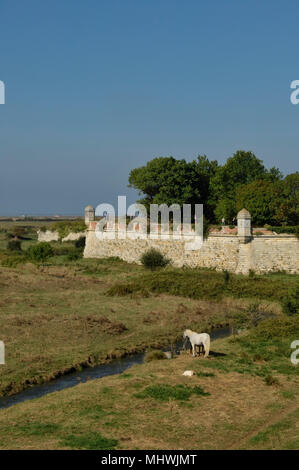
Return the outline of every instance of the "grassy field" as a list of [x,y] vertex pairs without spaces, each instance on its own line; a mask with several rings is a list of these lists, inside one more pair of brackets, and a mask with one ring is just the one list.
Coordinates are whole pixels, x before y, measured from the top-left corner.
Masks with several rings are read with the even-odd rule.
[[[166,346],[180,338],[185,327],[200,331],[230,324],[236,329],[253,327],[267,314],[274,315],[278,330],[281,321],[294,318],[284,316],[281,301],[298,288],[298,276],[280,273],[264,276],[235,276],[202,269],[180,269],[168,268],[155,272],[146,272],[143,267],[114,259],[90,260],[79,258],[73,260],[74,243],[51,243],[55,255],[43,263],[28,262],[25,251],[36,242],[36,224],[29,222],[26,230],[22,229],[22,253],[8,252],[7,247],[8,235],[15,232],[15,224],[0,224],[0,338],[6,344],[6,364],[0,367],[0,395],[11,395],[23,389],[52,379],[62,374],[103,363],[127,354]],[[1,448],[179,448],[292,448],[299,443],[292,436],[295,427],[286,425],[284,419],[292,424],[298,415],[295,409],[297,370],[289,361],[291,340],[295,339],[295,327],[292,323],[284,329],[285,340],[272,338],[267,329],[257,343],[246,336],[215,343],[219,355],[212,355],[210,360],[193,359],[184,355],[168,361],[156,361],[135,367],[126,374],[94,381],[64,392],[60,392],[0,411]],[[189,368],[195,369],[200,374],[188,379],[181,376],[182,371]],[[189,426],[195,412],[196,427]],[[202,412],[208,421],[201,421]],[[158,388],[146,390],[151,385]],[[182,389],[183,384],[192,388]],[[156,395],[167,399],[157,399]]]
[[[289,338],[282,341],[275,337],[266,344],[264,340],[265,331],[260,331],[258,340],[249,335],[213,342],[211,359],[193,358],[187,353],[170,360],[161,360],[135,366],[121,375],[91,381],[61,392],[56,392],[45,397],[21,404],[0,412],[1,449],[206,449],[299,449],[298,420],[299,416],[298,397],[299,384],[298,371],[289,361]],[[197,373],[192,377],[182,377],[183,370],[192,369]],[[288,325],[298,334],[299,324]],[[268,324],[267,332],[273,328]]]
[[[251,300],[246,300],[226,298],[221,301],[197,300],[164,294],[152,294],[146,297],[138,296],[112,297],[105,294],[117,279],[124,280],[143,272],[141,267],[128,265],[117,260],[113,261],[81,260],[64,266],[62,256],[58,256],[55,261],[57,265],[42,265],[38,266],[28,263],[14,268],[0,267],[0,323],[1,339],[5,342],[7,361],[6,365],[0,367],[0,395],[12,394],[33,384],[49,380],[72,369],[105,362],[113,358],[154,347],[160,347],[182,337],[183,330],[188,327],[201,330],[224,325],[250,316]],[[280,312],[279,304],[264,301],[258,306],[261,311]]]

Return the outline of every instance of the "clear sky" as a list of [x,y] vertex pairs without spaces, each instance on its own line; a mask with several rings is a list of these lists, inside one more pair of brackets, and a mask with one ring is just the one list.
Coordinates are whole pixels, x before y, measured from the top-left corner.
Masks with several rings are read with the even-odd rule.
[[102,202],[115,203],[117,195],[127,194],[129,203],[135,202],[136,192],[127,188],[128,175],[131,169],[142,165],[154,157],[171,155],[177,158],[195,159],[199,152],[222,163],[238,149],[251,150],[269,166],[277,166],[286,174],[298,170],[299,140],[299,106],[290,103],[290,82],[299,78],[298,43],[299,1],[251,0],[221,0],[213,1],[187,0],[0,0],[0,79],[6,84],[6,105],[0,105],[0,215],[37,214],[81,214],[87,204],[97,205]]

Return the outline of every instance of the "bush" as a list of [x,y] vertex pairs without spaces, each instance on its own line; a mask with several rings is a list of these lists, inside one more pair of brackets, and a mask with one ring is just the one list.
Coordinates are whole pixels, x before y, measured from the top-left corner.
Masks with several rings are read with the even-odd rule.
[[51,245],[54,251],[54,256],[63,256],[67,255],[75,249],[74,245],[70,242],[51,242]]
[[28,248],[27,253],[29,259],[33,261],[42,262],[51,257],[54,255],[54,251],[52,246],[47,242],[41,242]]
[[75,247],[78,248],[84,249],[85,245],[86,237],[80,237],[79,239],[75,241]]
[[266,385],[270,386],[274,385],[278,385],[279,383],[278,379],[269,374],[269,375],[266,376],[264,380],[266,384]]
[[298,225],[292,226],[277,226],[265,225],[266,230],[270,230],[277,233],[278,234],[286,233],[289,234],[295,234],[299,239],[299,227]]
[[70,250],[69,251],[66,257],[68,261],[75,261],[79,259],[82,255],[81,251],[75,248],[74,248]]
[[150,362],[156,360],[162,360],[166,359],[166,357],[163,351],[159,350],[153,350],[146,353],[145,358],[145,362]]
[[21,251],[21,241],[19,240],[10,240],[7,245],[7,249],[10,251]]
[[282,303],[284,312],[288,315],[290,315],[299,314],[299,285],[296,289],[289,291],[289,294],[285,297],[283,298]]
[[55,222],[51,224],[47,227],[47,229],[53,231],[57,231],[59,234],[60,239],[61,239],[65,237],[70,233],[86,232],[86,227],[85,223],[83,219],[78,219],[76,220],[68,220]]
[[167,266],[169,264],[170,260],[165,257],[161,252],[153,248],[152,248],[143,254],[140,260],[144,267],[145,267],[152,270],[163,267]]
[[257,327],[252,330],[250,334],[256,339],[261,339],[265,341],[272,339],[278,339],[292,337],[296,337],[299,333],[299,316],[287,317],[282,315],[277,317],[266,320],[259,323]]

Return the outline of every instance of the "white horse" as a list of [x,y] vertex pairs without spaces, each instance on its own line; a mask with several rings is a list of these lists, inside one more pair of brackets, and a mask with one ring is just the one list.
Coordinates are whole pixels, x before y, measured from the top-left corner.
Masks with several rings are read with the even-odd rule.
[[203,346],[205,353],[205,357],[208,357],[210,348],[210,335],[206,333],[203,333],[199,334],[188,329],[187,328],[184,332],[183,337],[186,338],[188,337],[190,342],[192,346],[192,352],[193,358],[195,355],[195,347],[198,346],[200,347]]

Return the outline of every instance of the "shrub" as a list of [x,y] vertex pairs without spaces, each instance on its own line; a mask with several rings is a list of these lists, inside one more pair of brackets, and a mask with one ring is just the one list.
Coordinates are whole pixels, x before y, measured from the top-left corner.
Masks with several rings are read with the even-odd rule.
[[145,267],[152,270],[163,267],[167,266],[169,264],[170,260],[165,257],[160,251],[153,248],[147,251],[143,254],[141,258],[141,262],[143,265]]
[[14,237],[18,237],[21,238],[25,236],[27,232],[27,231],[26,227],[22,226],[16,226],[15,228],[14,226],[12,233]]
[[51,245],[54,251],[54,256],[62,256],[67,255],[71,252],[75,250],[75,248],[73,244],[70,243],[72,242],[51,242]]
[[145,362],[150,362],[156,360],[161,360],[166,359],[166,357],[163,351],[159,350],[153,350],[146,353],[145,358]]
[[76,233],[80,232],[84,232],[86,231],[86,227],[85,223],[83,219],[79,219],[75,220],[68,220],[55,222],[49,225],[48,230],[54,231],[58,231],[60,239],[64,238],[65,237],[71,232]]
[[274,377],[271,375],[267,375],[264,380],[266,384],[266,385],[270,386],[274,385],[278,385],[279,383],[278,379]]
[[79,259],[82,255],[82,252],[74,247],[75,248],[70,249],[67,254],[66,257],[68,261],[75,261]]
[[297,315],[292,317],[287,317],[282,315],[277,317],[265,320],[259,323],[257,327],[253,329],[251,333],[254,338],[258,338],[264,340],[285,338],[299,335],[299,318]]
[[21,251],[21,241],[19,240],[10,240],[7,245],[7,249],[10,251]]
[[299,286],[297,286],[297,288],[293,290],[290,290],[287,296],[283,298],[282,303],[284,312],[288,315],[290,315],[299,314]]
[[75,241],[75,247],[78,248],[84,249],[85,245],[86,237],[80,237],[79,239]]
[[46,242],[41,242],[28,248],[27,253],[29,259],[33,261],[42,262],[51,257],[55,254],[53,248],[50,243]]
[[299,239],[299,227],[298,225],[292,226],[274,226],[266,225],[265,228],[267,228],[267,229],[277,233],[278,234],[286,233],[289,234],[295,234]]

